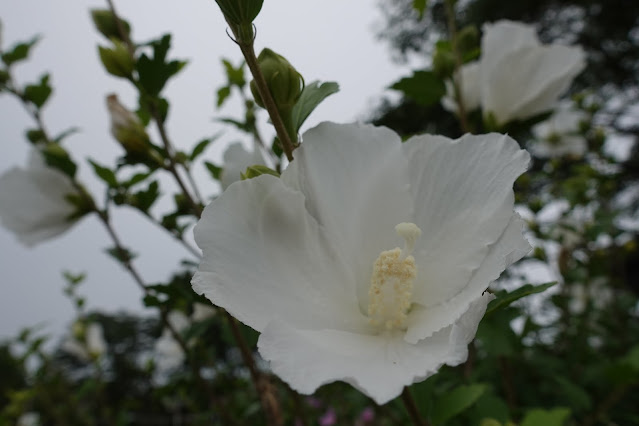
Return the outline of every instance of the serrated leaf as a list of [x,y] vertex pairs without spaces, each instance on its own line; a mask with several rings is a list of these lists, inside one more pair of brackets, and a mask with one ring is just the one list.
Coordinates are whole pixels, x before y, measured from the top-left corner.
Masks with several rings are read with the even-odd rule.
[[188,62],[175,60],[167,62],[166,56],[171,44],[171,34],[166,34],[161,39],[152,41],[149,45],[153,48],[153,57],[151,58],[145,54],[140,55],[136,65],[140,83],[149,95],[153,97],[159,95],[169,79],[180,71]]
[[444,423],[450,419],[461,413],[471,406],[483,395],[488,386],[481,384],[474,384],[460,386],[438,397],[433,406],[431,418],[435,425],[439,425]]
[[100,165],[96,162],[90,159],[89,158],[89,162],[92,166],[96,175],[110,187],[114,188],[118,187],[118,183],[117,178],[115,172],[106,167]]
[[8,66],[23,60],[27,58],[31,48],[40,40],[40,36],[36,36],[27,42],[21,42],[17,44],[12,48],[3,53],[1,57],[3,62]]
[[521,422],[520,426],[563,426],[565,421],[570,417],[571,410],[567,408],[556,408],[551,410],[535,409],[528,411]]
[[39,108],[41,108],[46,102],[51,94],[53,90],[49,84],[49,74],[44,74],[41,78],[38,84],[27,85],[24,90],[23,94],[25,99],[31,102]]
[[555,285],[558,282],[551,282],[539,285],[527,284],[511,292],[501,292],[497,294],[497,298],[490,302],[486,310],[486,315],[495,311],[503,308],[522,298],[533,294],[540,293]]
[[298,100],[292,110],[292,122],[295,130],[299,131],[303,123],[316,107],[327,97],[339,91],[339,85],[335,82],[329,82],[321,83],[318,81],[314,81],[305,86]]
[[433,71],[415,71],[412,76],[403,78],[393,84],[390,88],[404,93],[404,95],[412,99],[423,106],[429,106],[438,102],[446,94],[446,89],[443,80],[437,76]]

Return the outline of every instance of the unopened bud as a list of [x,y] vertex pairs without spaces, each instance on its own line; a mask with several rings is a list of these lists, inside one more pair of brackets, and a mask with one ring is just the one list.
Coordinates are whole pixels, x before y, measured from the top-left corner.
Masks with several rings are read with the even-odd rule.
[[[265,47],[258,57],[258,63],[272,97],[280,113],[283,114],[290,112],[302,93],[304,85],[304,80],[302,76],[285,58],[269,49]],[[264,103],[258,91],[254,79],[250,85],[251,90],[257,104],[264,108]]]
[[238,42],[252,42],[254,37],[253,26],[253,22],[259,13],[263,4],[263,0],[216,0],[217,3],[236,37]]
[[147,153],[149,138],[144,126],[136,114],[126,109],[119,101],[116,94],[111,94],[107,96],[106,101],[111,120],[111,132],[113,136],[123,147],[129,153]]
[[77,321],[73,323],[72,328],[72,334],[75,339],[79,341],[83,341],[85,337],[85,331],[86,331],[84,323],[80,321]]
[[278,177],[280,176],[278,172],[267,167],[263,165],[255,165],[248,167],[244,173],[241,173],[241,179],[244,180],[255,178],[255,177],[266,174]]
[[116,18],[110,10],[106,9],[93,9],[91,12],[91,16],[94,24],[97,30],[108,39],[116,39],[120,41],[125,41],[125,36],[124,38],[120,31],[120,27],[124,31],[127,37],[130,35],[131,28],[128,22],[122,19],[119,19],[120,25],[117,24]]
[[129,51],[124,43],[112,38],[114,48],[110,48],[99,46],[99,56],[107,72],[117,77],[130,78],[135,67],[135,63]]

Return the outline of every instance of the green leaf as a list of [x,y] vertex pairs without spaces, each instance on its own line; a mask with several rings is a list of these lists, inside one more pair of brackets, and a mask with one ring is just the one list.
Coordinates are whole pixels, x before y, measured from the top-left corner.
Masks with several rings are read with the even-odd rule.
[[425,10],[427,6],[427,0],[413,0],[413,7],[418,13],[418,19],[420,20],[423,18]]
[[106,47],[98,46],[99,56],[103,65],[108,73],[114,76],[124,78],[130,78],[134,69],[134,63],[126,46],[121,42],[114,39],[113,41],[114,47],[113,49]]
[[116,175],[113,171],[106,167],[100,165],[96,162],[90,159],[88,161],[92,166],[97,176],[106,183],[109,187],[114,188],[118,187],[118,183]]
[[154,181],[149,184],[146,190],[140,191],[134,194],[133,194],[135,202],[133,206],[144,212],[148,212],[148,211],[152,206],[158,198],[160,194],[158,181]]
[[522,298],[533,294],[540,293],[555,285],[556,281],[538,285],[527,284],[511,292],[501,292],[497,293],[497,298],[490,302],[486,310],[486,315],[495,311],[503,308]]
[[295,130],[298,132],[304,122],[314,109],[327,97],[339,91],[339,85],[335,82],[327,82],[320,84],[320,81],[315,81],[305,86],[298,100],[292,110],[292,123]]
[[152,41],[150,44],[153,50],[153,57],[149,58],[146,54],[142,54],[139,58],[136,65],[140,83],[149,95],[153,97],[157,96],[164,87],[169,79],[180,71],[188,62],[175,60],[167,62],[166,56],[171,44],[171,34],[166,34],[161,39]]
[[520,426],[562,426],[569,417],[571,412],[569,408],[557,408],[550,410],[534,409],[527,412]]
[[[115,17],[109,9],[92,9],[90,12],[94,25],[99,32],[108,39],[114,38],[121,41],[124,41],[121,34]],[[131,31],[130,24],[125,20],[119,17],[120,24],[126,35],[129,36]]]
[[216,180],[220,179],[223,168],[215,165],[213,163],[209,162],[205,162],[205,165],[213,178]]
[[77,170],[77,167],[73,160],[71,159],[63,148],[56,144],[48,144],[42,152],[45,162],[48,166],[59,170],[68,176],[73,179]]
[[203,153],[208,146],[214,139],[215,138],[209,138],[201,140],[198,144],[197,143],[193,150],[189,157],[189,161],[194,161],[197,157]]
[[229,86],[235,85],[241,89],[246,85],[246,81],[244,75],[244,61],[236,68],[232,65],[230,61],[226,59],[222,59],[222,63],[223,63],[229,84]]
[[482,384],[475,384],[460,386],[444,394],[438,398],[433,405],[433,409],[431,415],[431,419],[435,425],[443,424],[450,419],[459,414],[474,404],[484,393],[487,389],[487,386]]
[[24,90],[24,98],[40,108],[45,104],[52,92],[52,88],[49,84],[49,74],[44,74],[41,78],[38,84],[27,85]]
[[129,180],[122,183],[122,184],[125,188],[129,188],[143,181],[153,174],[153,171],[148,172],[138,173],[132,176]]
[[224,103],[231,93],[231,89],[229,86],[225,86],[218,89],[217,94],[217,107],[220,108]]
[[106,252],[119,262],[123,263],[127,263],[134,259],[137,256],[126,248],[119,249],[116,247],[106,249]]
[[423,106],[429,106],[438,102],[446,94],[446,89],[443,80],[438,77],[433,71],[415,71],[412,76],[403,78],[393,84],[390,88],[404,93],[404,95],[412,99]]
[[22,42],[15,45],[14,47],[2,54],[1,58],[4,63],[9,66],[15,63],[23,60],[27,58],[31,48],[40,40],[40,36],[36,36],[28,42]]

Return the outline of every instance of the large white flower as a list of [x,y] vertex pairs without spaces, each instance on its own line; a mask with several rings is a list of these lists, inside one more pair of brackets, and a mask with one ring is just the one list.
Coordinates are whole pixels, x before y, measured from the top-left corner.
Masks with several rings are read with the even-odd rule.
[[532,128],[532,132],[538,141],[532,147],[534,154],[540,157],[555,157],[566,156],[579,157],[583,156],[587,149],[587,143],[585,139],[579,132],[580,128],[580,124],[586,117],[582,111],[575,110],[570,102],[562,102],[549,119],[536,125]]
[[265,160],[259,148],[257,147],[251,152],[247,151],[240,142],[229,145],[223,156],[224,164],[221,179],[222,188],[225,189],[232,183],[241,179],[241,173],[245,172],[248,167],[255,165],[265,165]]
[[495,134],[464,137],[455,141],[439,136],[417,136],[404,143],[392,130],[370,126],[324,123],[307,132],[292,162],[280,178],[264,175],[232,185],[206,208],[194,232],[204,257],[192,281],[193,288],[261,334],[257,345],[261,355],[270,362],[273,371],[300,393],[309,394],[321,385],[338,380],[348,382],[381,404],[399,395],[404,387],[434,374],[443,364],[456,365],[467,359],[467,347],[492,296],[482,294],[507,266],[524,255],[530,247],[522,235],[522,221],[513,211],[513,181],[525,170],[530,157],[509,137]]
[[0,220],[3,226],[15,234],[20,242],[29,246],[54,237],[64,232],[76,222],[70,218],[75,211],[74,207],[64,198],[70,194],[77,193],[70,179],[63,173],[46,165],[39,151],[34,149],[30,154],[29,162],[26,169],[15,167],[9,170],[0,176]]
[[[155,357],[158,368],[161,374],[174,369],[182,365],[186,357],[184,350],[168,328],[165,328],[160,337],[155,343],[154,348],[156,357]],[[183,313],[179,311],[172,311],[167,315],[167,320],[171,326],[176,332],[181,333],[185,331],[190,326],[190,322],[187,316]]]
[[[468,111],[478,106],[474,94],[480,91],[480,104],[485,116],[492,114],[498,126],[513,120],[530,118],[553,108],[557,100],[569,87],[573,79],[585,68],[585,56],[581,47],[573,47],[555,44],[549,45],[541,44],[532,26],[516,22],[504,20],[484,25],[481,46],[481,56],[480,61],[464,65],[461,71],[462,96],[469,98],[463,102]],[[449,93],[443,106],[451,110],[450,99],[452,95],[450,87]]]

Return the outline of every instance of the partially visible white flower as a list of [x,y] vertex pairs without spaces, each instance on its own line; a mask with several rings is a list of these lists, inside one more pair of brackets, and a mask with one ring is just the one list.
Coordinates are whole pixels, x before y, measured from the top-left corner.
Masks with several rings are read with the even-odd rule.
[[[174,337],[171,331],[165,327],[160,337],[155,343],[154,349],[156,362],[158,368],[162,373],[177,368],[183,364],[186,356],[183,349],[179,343]],[[185,314],[179,311],[171,311],[167,316],[167,320],[171,326],[177,333],[181,333],[187,329],[190,325],[190,321]]]
[[40,417],[39,413],[33,412],[28,412],[23,414],[19,417],[17,421],[16,426],[38,426],[42,423],[40,421]]
[[[460,77],[458,83],[460,88],[462,101],[467,113],[480,107],[481,101],[480,63],[477,61],[461,66],[459,73]],[[457,113],[458,109],[458,104],[456,100],[453,83],[449,80],[445,82],[446,88],[446,94],[442,99],[442,105],[446,110]]]
[[99,357],[106,352],[107,344],[104,338],[102,326],[98,323],[92,322],[85,327],[81,322],[76,322],[73,326],[73,335],[66,338],[62,345],[62,349],[69,353],[86,362]]
[[221,177],[221,184],[223,189],[225,189],[232,183],[241,179],[241,173],[245,172],[248,167],[254,165],[266,165],[265,160],[259,148],[257,146],[251,153],[244,148],[243,144],[238,142],[230,145],[225,152],[223,157],[224,161],[223,169]]
[[28,247],[61,234],[70,228],[76,222],[70,217],[75,211],[75,207],[64,198],[69,195],[77,192],[69,177],[60,171],[47,166],[39,150],[33,149],[30,154],[29,161],[26,168],[14,167],[0,176],[0,221],[4,227],[15,234],[20,242]]
[[300,393],[311,394],[320,386],[334,381],[346,381],[382,405],[397,396],[409,385],[433,375],[443,365],[458,365],[467,359],[467,345],[473,338],[492,295],[483,292],[507,267],[531,249],[522,234],[523,222],[514,211],[513,181],[526,169],[530,157],[510,137],[496,134],[469,136],[456,140],[428,135],[415,137],[404,143],[392,130],[370,126],[323,123],[304,134],[303,143],[281,178],[265,175],[233,184],[206,208],[194,231],[196,241],[203,251],[203,260],[192,281],[194,289],[260,333],[257,349],[275,373]]
[[[475,91],[480,89],[480,103],[485,117],[492,115],[498,127],[512,120],[525,119],[553,109],[557,100],[569,87],[573,80],[585,67],[585,55],[581,47],[573,47],[555,44],[549,45],[542,45],[537,37],[534,27],[517,22],[503,20],[497,22],[484,24],[480,60],[462,67],[462,93],[466,110],[472,110],[475,106]],[[452,111],[450,101],[446,101],[443,106]],[[450,90],[447,99],[452,98]],[[479,67],[471,71],[472,67]]]
[[537,140],[532,147],[533,153],[538,156],[544,158],[567,156],[578,157],[583,156],[587,149],[587,143],[585,139],[579,132],[580,128],[580,124],[586,117],[583,112],[573,109],[570,102],[562,102],[557,108],[551,117],[547,120],[534,126],[531,131]]
[[201,303],[195,303],[193,308],[193,312],[190,319],[194,322],[200,322],[211,318],[216,315],[216,311],[214,307],[210,305]]

